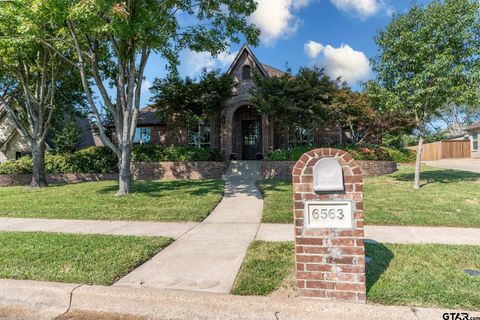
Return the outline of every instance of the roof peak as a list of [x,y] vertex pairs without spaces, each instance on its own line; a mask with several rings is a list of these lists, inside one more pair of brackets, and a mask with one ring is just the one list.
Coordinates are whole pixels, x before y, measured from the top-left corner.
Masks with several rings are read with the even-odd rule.
[[262,64],[254,54],[250,48],[247,43],[244,43],[230,66],[227,72],[227,74],[231,74],[235,66],[238,62],[240,58],[245,51],[251,56],[264,76],[269,76]]

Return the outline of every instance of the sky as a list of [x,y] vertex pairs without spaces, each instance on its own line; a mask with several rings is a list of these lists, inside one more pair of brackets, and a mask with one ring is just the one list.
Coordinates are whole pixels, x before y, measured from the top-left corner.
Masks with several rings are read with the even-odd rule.
[[[257,58],[263,63],[285,71],[287,64],[295,71],[300,67],[317,66],[324,67],[328,75],[334,78],[341,77],[355,89],[359,88],[359,82],[374,78],[369,60],[378,54],[373,37],[391,21],[392,14],[405,12],[410,7],[410,0],[257,0],[258,8],[248,20],[261,29],[260,44],[256,47],[251,47]],[[243,43],[235,44],[215,58],[205,52],[196,53],[186,50],[180,53],[181,64],[178,68],[181,75],[195,77],[201,72],[202,68],[227,70]],[[142,106],[149,105],[151,95],[148,89],[156,77],[164,77],[166,73],[165,63],[158,55],[152,55],[146,69],[145,80],[143,85]],[[429,2],[425,0],[418,3]]]

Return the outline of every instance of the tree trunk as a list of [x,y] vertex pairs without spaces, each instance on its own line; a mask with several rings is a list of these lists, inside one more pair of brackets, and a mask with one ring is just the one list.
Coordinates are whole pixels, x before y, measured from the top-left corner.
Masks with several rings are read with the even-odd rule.
[[38,141],[34,141],[31,146],[32,152],[32,157],[33,165],[32,169],[33,173],[31,182],[30,187],[35,188],[43,188],[49,186],[46,180],[45,165],[45,154],[46,146],[45,142]]
[[416,158],[415,175],[413,187],[416,190],[420,189],[420,177],[421,161],[423,148],[424,136],[423,132],[419,135],[419,140],[417,150]]
[[121,196],[131,193],[132,179],[132,175],[130,166],[131,162],[130,155],[131,157],[131,146],[123,144],[121,147],[121,156],[119,160],[119,190],[116,195]]

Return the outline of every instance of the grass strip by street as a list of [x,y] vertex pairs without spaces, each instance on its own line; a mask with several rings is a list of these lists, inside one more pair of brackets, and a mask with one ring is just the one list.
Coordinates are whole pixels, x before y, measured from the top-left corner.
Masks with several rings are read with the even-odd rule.
[[[422,189],[415,191],[412,187],[414,168],[409,166],[401,167],[396,173],[377,177],[368,177],[364,179],[364,195],[365,223],[371,225],[407,225],[430,226],[469,227],[480,227],[480,195],[477,190],[480,186],[480,174],[462,171],[422,167],[421,180]],[[263,223],[293,223],[292,204],[292,186],[290,181],[284,180],[262,180],[257,183],[264,195],[265,200],[263,218]]]
[[0,216],[7,217],[33,218],[72,219],[105,220],[169,221],[201,221],[205,219],[223,197],[223,180],[189,180],[167,181],[133,181],[133,193],[122,197],[115,197],[118,187],[118,181],[106,181],[61,185],[51,185],[50,187],[38,190],[32,190],[26,187],[6,187],[0,188]]
[[0,278],[9,279],[32,280],[61,282],[85,284],[110,285],[152,257],[171,243],[173,239],[162,237],[109,236],[103,235],[78,235],[54,233],[20,232],[1,232],[0,237]]
[[[480,277],[473,277],[465,274],[464,269],[480,270],[480,246],[474,246],[375,244],[366,243],[366,255],[372,259],[367,265],[366,271],[367,285],[367,298],[369,302],[391,305],[404,305],[424,307],[439,307],[457,309],[480,310]],[[278,243],[272,242],[256,241],[250,246],[234,287],[232,293],[242,295],[267,295],[280,288],[283,282],[294,273],[294,242],[286,242]]]

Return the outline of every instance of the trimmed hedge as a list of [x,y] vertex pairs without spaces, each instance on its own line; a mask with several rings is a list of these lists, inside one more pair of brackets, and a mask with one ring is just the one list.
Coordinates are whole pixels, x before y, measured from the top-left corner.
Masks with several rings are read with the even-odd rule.
[[[369,145],[348,145],[346,146],[335,146],[334,148],[345,150],[356,160],[385,161],[393,161],[399,163],[415,162],[416,153],[414,151],[406,149],[402,150]],[[281,149],[271,152],[266,158],[267,161],[297,161],[304,153],[316,148],[317,147],[297,147],[290,149]]]
[[[89,147],[77,151],[71,154],[46,154],[45,161],[46,172],[51,174],[66,173],[118,173],[117,163],[118,163],[117,157],[113,151],[107,147]],[[219,155],[215,150],[189,147],[165,147],[158,145],[145,144],[147,145],[135,145],[132,152],[132,161],[145,162],[174,161],[211,161],[222,160]],[[32,159],[29,157],[23,157],[15,161],[8,161],[0,164],[0,174],[32,174]]]
[[216,161],[223,160],[217,151],[207,148],[184,147],[180,146],[170,147],[152,144],[145,144],[141,145],[135,145],[132,152],[132,161],[145,162],[174,161]]
[[[89,148],[82,149],[71,154],[46,154],[45,159],[45,166],[46,172],[51,174],[66,173],[114,173],[118,172],[117,165],[118,160],[116,156],[109,148],[103,147],[87,147]],[[10,161],[0,164],[0,174],[32,174],[32,159],[29,157],[23,157],[15,161]]]

